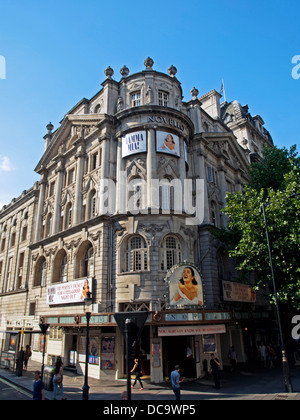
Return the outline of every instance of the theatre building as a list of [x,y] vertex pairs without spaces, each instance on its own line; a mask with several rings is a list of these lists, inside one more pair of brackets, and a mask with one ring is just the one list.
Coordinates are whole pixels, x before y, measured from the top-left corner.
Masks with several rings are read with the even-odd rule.
[[[56,130],[50,122],[47,127],[44,152],[35,169],[41,180],[0,210],[0,335],[1,364],[12,363],[19,346],[31,345],[33,360],[41,361],[44,348],[48,364],[58,356],[63,356],[65,365],[82,374],[85,364],[86,312],[90,312],[89,375],[102,380],[125,377],[126,368],[124,339],[115,321],[115,312],[148,311],[148,317],[140,339],[133,350],[151,381],[159,382],[168,377],[175,364],[181,364],[186,377],[196,378],[204,375],[212,351],[226,365],[229,346],[235,345],[241,363],[248,359],[248,348],[267,333],[270,314],[261,292],[253,293],[251,285],[240,284],[234,266],[212,231],[227,225],[227,220],[221,210],[225,205],[226,192],[240,191],[248,181],[248,168],[253,158],[260,158],[263,144],[272,145],[272,139],[264,127],[262,117],[253,117],[237,101],[220,104],[221,96],[215,89],[201,96],[196,88],[191,89],[191,98],[184,102],[181,84],[176,77],[177,69],[172,65],[165,74],[154,69],[154,61],[148,57],[143,71],[131,75],[127,66],[122,67],[120,81],[115,81],[113,68],[108,67],[100,90],[89,100],[84,98],[67,113]],[[39,332],[40,323],[50,324],[45,344]],[[86,302],[91,291],[91,306]]]

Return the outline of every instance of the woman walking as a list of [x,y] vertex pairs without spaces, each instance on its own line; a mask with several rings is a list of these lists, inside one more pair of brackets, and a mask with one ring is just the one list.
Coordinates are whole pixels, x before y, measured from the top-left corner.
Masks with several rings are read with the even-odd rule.
[[63,393],[63,363],[60,357],[58,357],[56,364],[55,363],[53,382],[53,398],[55,401],[58,389],[58,384],[60,388],[60,395],[62,400],[64,400],[65,399]]
[[140,390],[144,390],[143,385],[141,381],[141,366],[138,360],[139,359],[134,359],[135,364],[134,365],[133,370],[132,368],[131,373],[135,372],[135,380],[132,386],[132,388],[134,387],[137,381],[139,381],[141,387]]

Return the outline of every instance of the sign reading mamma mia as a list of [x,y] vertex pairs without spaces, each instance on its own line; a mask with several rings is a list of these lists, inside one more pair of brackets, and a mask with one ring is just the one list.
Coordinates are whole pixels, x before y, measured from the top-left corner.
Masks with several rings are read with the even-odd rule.
[[195,265],[187,263],[181,263],[172,267],[168,273],[166,278],[168,302],[168,308],[195,307],[199,307],[203,306],[203,289],[201,276],[198,269]]
[[138,132],[133,132],[128,134],[124,137],[122,139],[122,156],[123,158],[130,155],[138,153],[142,153],[147,151],[147,146],[146,131],[136,131]]
[[80,280],[64,283],[53,284],[47,287],[47,304],[50,305],[62,304],[71,303],[77,303],[84,302],[84,300],[87,296],[88,291],[92,292],[92,278],[86,278]]

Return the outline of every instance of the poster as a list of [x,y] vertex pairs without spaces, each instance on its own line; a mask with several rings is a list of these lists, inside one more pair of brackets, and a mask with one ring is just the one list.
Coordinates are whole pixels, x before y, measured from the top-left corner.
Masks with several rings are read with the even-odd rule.
[[138,132],[133,132],[128,134],[124,137],[122,139],[122,158],[126,157],[133,154],[147,152],[147,142],[146,131],[136,131]]
[[160,367],[160,361],[161,355],[160,344],[152,344],[152,366],[155,367]]
[[203,335],[203,349],[204,353],[214,353],[216,352],[215,335],[209,334],[205,335]]
[[87,296],[88,291],[92,292],[92,278],[83,279],[71,282],[63,283],[53,284],[47,287],[47,304],[52,305],[72,303],[77,303],[84,302],[84,300]]
[[91,337],[89,341],[89,363],[92,364],[98,364],[98,337]]
[[173,134],[167,132],[157,131],[156,134],[156,151],[160,153],[164,153],[179,157],[180,157],[180,150],[179,137]]
[[[99,364],[98,347],[99,340],[98,337],[90,337],[89,339],[88,354],[88,359],[89,364]],[[79,359],[78,357],[79,362],[85,363],[86,361],[86,336],[80,336],[79,344],[78,349]]]
[[197,267],[192,264],[186,263],[182,263],[176,265],[171,268],[166,277],[167,289],[167,303],[169,308],[196,307],[203,307],[203,289],[201,276]]
[[114,355],[115,349],[115,338],[113,337],[104,337],[106,338],[102,338],[101,345],[101,369],[106,370],[110,370],[115,369],[115,359]]

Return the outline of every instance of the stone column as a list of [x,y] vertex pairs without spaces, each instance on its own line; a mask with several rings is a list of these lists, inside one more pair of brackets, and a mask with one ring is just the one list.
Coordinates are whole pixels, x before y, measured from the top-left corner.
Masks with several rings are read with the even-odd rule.
[[147,207],[150,208],[153,206],[154,202],[154,193],[155,195],[154,187],[152,184],[152,180],[156,178],[156,161],[155,138],[155,130],[151,128],[147,130]]
[[61,215],[61,197],[63,181],[64,173],[64,166],[62,161],[59,161],[58,165],[55,171],[57,173],[55,189],[54,213],[53,220],[52,233],[55,234],[59,232],[60,221]]
[[47,173],[45,169],[42,173],[40,183],[39,195],[38,208],[36,222],[36,226],[35,241],[38,242],[41,238],[42,240],[42,217],[44,204],[46,187],[47,181]]
[[75,156],[77,160],[76,180],[75,189],[74,213],[73,216],[73,224],[76,225],[80,223],[81,222],[82,212],[82,190],[83,176],[85,159],[85,155],[84,146],[80,145]]
[[62,181],[64,173],[64,169],[60,168],[55,171],[57,174],[55,189],[54,213],[53,217],[52,234],[55,234],[59,232],[61,213],[61,205],[60,207],[61,201]]
[[127,181],[122,173],[124,170],[125,165],[124,164],[124,160],[122,157],[122,137],[118,137],[117,144],[117,152],[116,175],[116,213],[120,213],[121,214],[126,212],[126,195]]
[[178,164],[179,177],[180,177],[182,192],[182,204],[181,208],[184,210],[185,210],[184,201],[184,181],[186,178],[186,166],[185,162],[184,143],[184,138],[181,136],[179,140],[180,142],[180,156]]
[[107,210],[104,206],[104,199],[105,195],[108,196],[104,192],[104,186],[106,181],[103,181],[108,179],[109,161],[109,143],[110,137],[106,136],[106,135],[99,139],[102,143],[102,162],[101,166],[100,193],[100,215],[105,214]]

